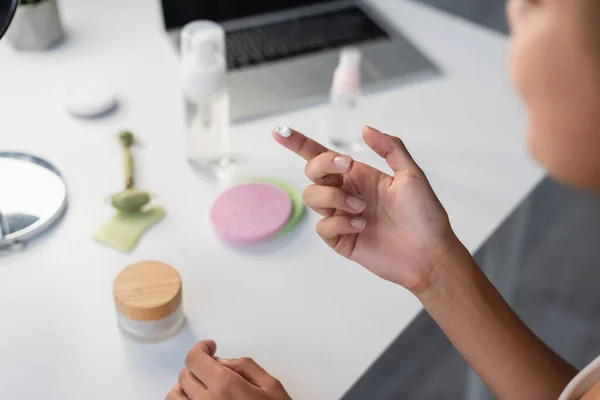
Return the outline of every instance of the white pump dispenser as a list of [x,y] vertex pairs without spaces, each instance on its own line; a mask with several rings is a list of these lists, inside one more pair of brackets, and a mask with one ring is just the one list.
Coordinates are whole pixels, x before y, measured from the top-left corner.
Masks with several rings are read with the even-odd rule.
[[346,150],[356,147],[360,148],[362,143],[360,132],[362,124],[357,115],[357,110],[361,94],[361,54],[358,48],[352,47],[342,49],[339,64],[334,73],[330,97],[329,124],[328,131],[330,139],[332,145],[342,150]]
[[187,138],[186,143],[188,160],[192,166],[202,169],[213,169],[220,166],[225,166],[230,162],[229,145],[229,129],[230,123],[229,100],[226,82],[226,76],[227,70],[225,48],[225,34],[223,28],[214,22],[206,21],[195,21],[185,26],[181,34],[181,71],[182,87],[186,103]]

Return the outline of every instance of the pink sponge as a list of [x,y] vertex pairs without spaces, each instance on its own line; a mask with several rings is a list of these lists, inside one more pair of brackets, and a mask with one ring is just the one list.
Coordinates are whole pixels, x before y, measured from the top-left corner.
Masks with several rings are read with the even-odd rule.
[[266,183],[248,183],[230,188],[220,195],[213,204],[210,214],[215,231],[224,240],[233,244],[250,244],[267,240],[277,233],[286,223],[290,217],[292,209],[292,203],[287,193],[283,190],[273,185]]

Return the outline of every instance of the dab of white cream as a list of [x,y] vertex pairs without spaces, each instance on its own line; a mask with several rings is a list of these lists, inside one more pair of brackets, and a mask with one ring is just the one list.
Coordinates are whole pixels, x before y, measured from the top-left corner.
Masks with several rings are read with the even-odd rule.
[[281,127],[277,127],[275,130],[279,135],[283,137],[288,138],[292,135],[292,130],[287,126],[279,126]]

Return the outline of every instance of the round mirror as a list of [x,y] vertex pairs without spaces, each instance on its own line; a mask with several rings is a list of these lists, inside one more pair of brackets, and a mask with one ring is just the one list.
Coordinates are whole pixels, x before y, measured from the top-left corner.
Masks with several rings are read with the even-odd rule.
[[0,0],[0,38],[2,37],[8,28],[13,17],[17,7],[19,3],[19,0]]
[[0,249],[20,247],[28,240],[40,234],[58,220],[65,210],[67,201],[67,190],[65,182],[56,168],[47,162],[36,157],[20,153],[0,152]]

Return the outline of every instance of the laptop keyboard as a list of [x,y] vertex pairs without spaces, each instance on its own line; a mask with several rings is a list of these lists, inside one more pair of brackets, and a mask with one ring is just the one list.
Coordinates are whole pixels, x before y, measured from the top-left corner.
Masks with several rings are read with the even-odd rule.
[[325,50],[364,42],[389,36],[371,19],[357,7],[351,7],[342,10],[275,23],[234,31],[227,33],[227,56],[228,68],[231,70]]

